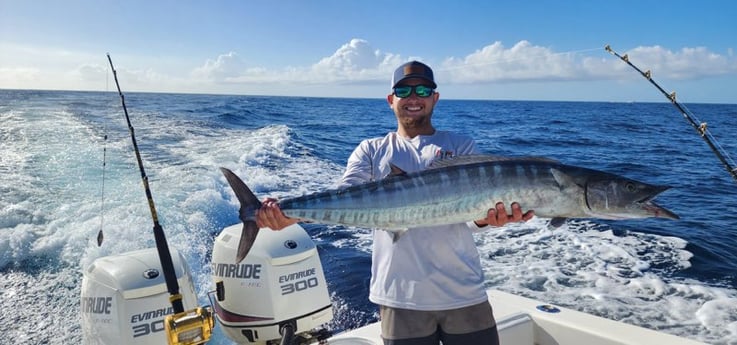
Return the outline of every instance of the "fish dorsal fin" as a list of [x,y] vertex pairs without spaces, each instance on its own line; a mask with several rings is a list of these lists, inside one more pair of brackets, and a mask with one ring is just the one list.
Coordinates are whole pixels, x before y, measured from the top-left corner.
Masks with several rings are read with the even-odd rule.
[[506,156],[492,155],[477,154],[473,155],[462,155],[451,158],[434,161],[427,169],[434,169],[446,167],[464,165],[477,163],[492,162],[515,161],[531,161],[553,163],[561,163],[558,161],[550,158],[538,156]]

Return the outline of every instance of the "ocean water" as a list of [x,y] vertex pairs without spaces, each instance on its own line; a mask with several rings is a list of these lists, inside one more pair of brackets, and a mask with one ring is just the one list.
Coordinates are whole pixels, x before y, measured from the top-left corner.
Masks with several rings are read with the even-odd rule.
[[[546,156],[571,164],[617,173],[648,182],[673,186],[656,200],[682,217],[678,221],[658,219],[618,221],[577,220],[551,231],[543,218],[488,231],[476,236],[488,286],[629,323],[714,344],[737,344],[737,185],[686,121],[670,103],[523,102],[440,100],[434,116],[435,127],[467,133],[476,138],[482,151],[493,154]],[[118,93],[0,90],[0,325],[0,343],[65,344],[81,343],[79,299],[83,268],[99,257],[154,246],[150,216]],[[345,99],[126,93],[126,101],[162,225],[170,244],[186,256],[202,303],[208,303],[207,292],[212,290],[209,260],[214,238],[223,227],[237,223],[238,204],[217,167],[232,168],[261,198],[294,196],[330,188],[339,177],[350,152],[364,138],[382,136],[396,127],[394,118],[384,99]],[[377,308],[367,301],[371,243],[370,230],[311,224],[305,226],[317,245],[328,280],[335,316],[329,327],[337,332],[377,321]],[[707,123],[726,151],[737,156],[737,105],[687,104],[690,110]],[[101,227],[106,235],[103,247],[97,247],[95,238]],[[218,330],[211,344],[231,344]]]

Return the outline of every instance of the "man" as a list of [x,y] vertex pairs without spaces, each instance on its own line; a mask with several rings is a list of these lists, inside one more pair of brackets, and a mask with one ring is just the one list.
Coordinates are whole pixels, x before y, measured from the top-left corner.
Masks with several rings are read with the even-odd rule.
[[[523,212],[517,203],[511,204],[511,216],[507,212],[504,204],[499,203],[490,207],[486,218],[464,223],[411,229],[395,242],[388,231],[374,230],[370,291],[369,299],[380,306],[381,327],[384,344],[409,345],[439,344],[441,340],[444,345],[467,344],[498,344],[498,334],[490,305],[483,285],[484,277],[472,233],[511,222],[526,221],[533,217],[532,211]],[[393,165],[408,173],[423,170],[436,160],[478,153],[475,142],[467,136],[436,130],[432,124],[433,109],[439,98],[432,69],[421,62],[412,61],[397,67],[392,79],[392,93],[387,96],[387,101],[397,119],[397,130],[383,137],[363,140],[351,155],[340,185],[347,186],[383,179],[390,174]],[[258,226],[281,229],[299,220],[284,217],[273,199],[267,199],[257,214]]]

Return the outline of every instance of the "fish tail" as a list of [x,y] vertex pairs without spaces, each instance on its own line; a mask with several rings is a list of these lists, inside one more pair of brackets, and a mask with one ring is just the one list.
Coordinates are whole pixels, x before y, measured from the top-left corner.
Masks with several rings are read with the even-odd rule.
[[247,255],[254,243],[259,230],[259,229],[255,221],[244,221],[240,239],[237,250],[236,260],[236,264],[241,262]]
[[255,220],[256,216],[256,211],[261,208],[261,203],[253,193],[241,179],[229,169],[221,167],[220,169],[234,192],[240,203],[239,218],[243,223],[243,227],[237,250],[236,263],[240,263],[247,255],[254,243],[259,230],[259,228]]

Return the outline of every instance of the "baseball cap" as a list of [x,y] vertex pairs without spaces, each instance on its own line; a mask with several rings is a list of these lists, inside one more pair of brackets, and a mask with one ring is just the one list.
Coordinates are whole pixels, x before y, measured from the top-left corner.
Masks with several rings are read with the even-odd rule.
[[429,82],[433,89],[438,87],[434,81],[433,70],[428,66],[418,61],[410,61],[399,66],[394,72],[392,80],[392,89],[396,87],[400,83],[406,79],[413,78],[418,78],[423,79]]

